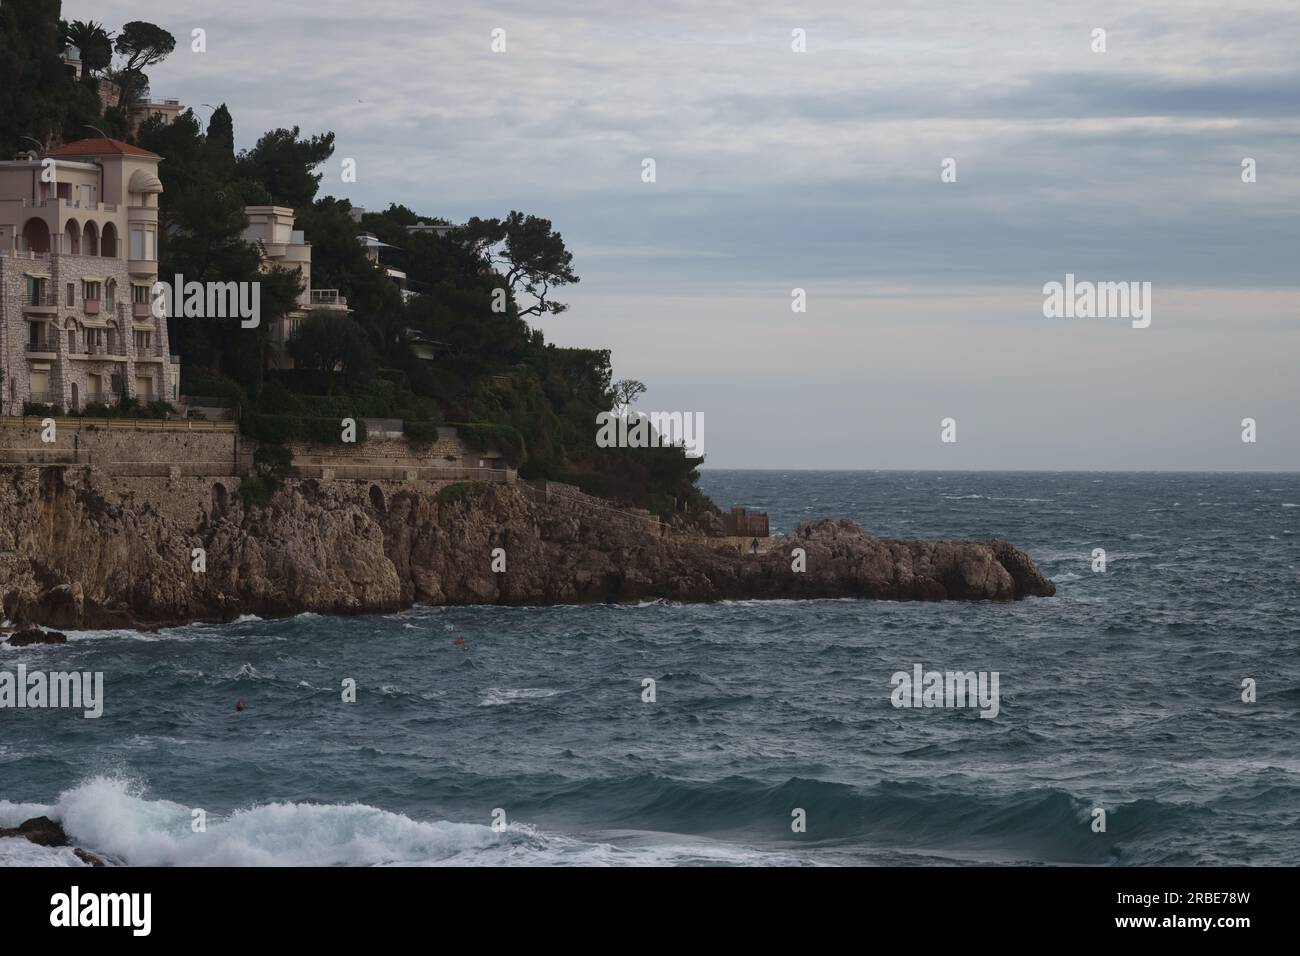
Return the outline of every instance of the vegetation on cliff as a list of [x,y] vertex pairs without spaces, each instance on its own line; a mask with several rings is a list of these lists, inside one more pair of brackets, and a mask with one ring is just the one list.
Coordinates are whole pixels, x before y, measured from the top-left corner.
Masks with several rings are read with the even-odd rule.
[[[503,217],[474,217],[452,232],[408,232],[407,226],[445,222],[397,204],[354,220],[350,201],[320,194],[322,165],[334,155],[334,133],[304,134],[297,128],[267,131],[250,150],[235,151],[234,119],[224,103],[213,109],[205,128],[191,108],[167,125],[149,118],[132,134],[130,108],[148,94],[147,69],[168,56],[176,41],[164,28],[136,21],[112,34],[99,23],[60,20],[61,3],[13,0],[0,7],[0,154],[107,133],[161,154],[160,277],[184,276],[186,281],[261,282],[261,323],[254,329],[241,328],[239,319],[169,319],[170,341],[182,360],[182,389],[186,394],[225,397],[239,404],[250,433],[311,438],[319,419],[368,416],[402,418],[416,439],[428,439],[438,422],[454,423],[475,440],[490,441],[527,476],[561,480],[665,514],[713,508],[695,486],[700,461],[679,448],[598,448],[594,442],[596,414],[614,408],[634,384],[613,382],[609,350],[561,348],[549,343],[529,319],[560,316],[567,306],[554,295],[580,280],[562,236],[547,219],[513,210]],[[290,346],[297,367],[290,371],[266,371],[271,324],[294,308],[301,289],[296,273],[263,270],[260,249],[244,239],[246,205],[290,206],[312,246],[313,286],[340,290],[351,310],[350,316],[311,314]],[[404,251],[409,298],[371,262],[357,236],[361,229]],[[437,344],[432,359],[414,354],[409,331]],[[63,51],[74,44],[83,52],[76,76],[63,63]],[[100,108],[99,80],[115,82],[118,95]]]

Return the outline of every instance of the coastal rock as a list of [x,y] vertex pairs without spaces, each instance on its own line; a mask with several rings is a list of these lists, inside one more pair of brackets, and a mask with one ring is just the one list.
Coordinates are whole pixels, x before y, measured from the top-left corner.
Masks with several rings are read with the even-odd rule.
[[[15,828],[0,828],[0,838],[24,838],[37,845],[49,847],[63,847],[69,845],[69,840],[62,826],[57,822],[45,816],[28,819]],[[74,855],[89,866],[102,867],[106,865],[105,861],[99,857],[80,848],[73,848]]]
[[[482,484],[445,489],[415,483],[305,480],[288,483],[262,508],[246,512],[238,495],[221,488],[222,514],[209,518],[218,490],[210,480],[137,479],[129,490],[90,469],[50,468],[0,470],[0,524],[18,529],[16,550],[0,557],[5,613],[11,620],[72,628],[154,627],[197,620],[228,620],[240,614],[279,616],[309,611],[332,614],[390,612],[417,603],[538,605],[560,603],[850,597],[901,600],[1013,600],[1056,593],[1026,554],[1005,541],[901,541],[873,537],[849,520],[828,520],[767,541],[758,554],[743,554],[695,531],[668,528],[585,497],[548,498],[523,485]],[[803,548],[807,570],[792,571],[793,549]],[[494,571],[492,554],[499,547],[506,555],[505,573]],[[191,565],[197,548],[205,557],[202,572]]]
[[0,838],[11,837],[24,838],[35,844],[48,847],[60,847],[68,845],[68,839],[61,825],[48,817],[42,816],[25,820],[17,828],[0,828]]
[[12,646],[27,646],[37,644],[62,644],[68,642],[65,634],[55,631],[46,631],[32,625],[27,625],[11,634],[6,642]]

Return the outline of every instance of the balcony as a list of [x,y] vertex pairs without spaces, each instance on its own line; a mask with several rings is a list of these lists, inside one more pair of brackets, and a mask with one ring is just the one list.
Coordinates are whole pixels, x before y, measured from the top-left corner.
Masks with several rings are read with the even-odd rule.
[[150,302],[133,302],[131,305],[131,315],[133,319],[142,319],[149,320],[153,318]]
[[[73,252],[67,236],[62,232],[51,234],[48,238],[47,248],[37,251],[33,250],[28,239],[22,235],[15,235],[10,244],[0,249],[0,258],[11,258],[33,261],[49,261],[52,255],[77,255],[88,258],[109,259],[121,260],[122,254],[105,254],[101,236],[101,247],[98,255],[93,255],[85,251]],[[88,206],[75,210],[68,201],[60,200],[59,205],[69,207],[53,214],[59,216],[84,214]],[[105,204],[98,204],[99,211],[111,213],[116,212],[118,206]],[[115,244],[117,250],[122,249],[119,238]],[[28,204],[37,207],[48,205],[49,203]]]
[[337,289],[311,289],[309,293],[309,305],[314,308],[335,309],[347,309],[347,299],[341,295]]
[[24,311],[47,313],[56,313],[59,306],[59,300],[56,292],[43,290],[41,291],[24,291],[22,302]]
[[43,391],[32,391],[26,401],[33,404],[53,405],[61,403],[62,399],[61,394],[51,390],[45,390]]
[[29,340],[25,347],[29,357],[36,358],[48,358],[52,359],[57,358],[58,345],[56,341],[52,339],[40,338],[35,340]]
[[98,343],[87,343],[81,352],[72,357],[77,358],[102,359],[107,358],[124,358],[126,353],[125,347],[117,343],[110,344],[102,342]]
[[100,314],[101,308],[101,301],[98,299],[88,299],[83,299],[83,308],[86,315],[96,315]]

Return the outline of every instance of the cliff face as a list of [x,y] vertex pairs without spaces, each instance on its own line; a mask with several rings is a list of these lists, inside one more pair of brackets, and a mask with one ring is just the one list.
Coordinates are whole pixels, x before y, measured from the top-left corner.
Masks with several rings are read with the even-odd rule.
[[[439,494],[433,487],[383,483],[298,481],[286,487],[265,507],[245,514],[232,479],[228,486],[201,479],[108,479],[90,468],[0,468],[0,589],[7,618],[63,628],[135,627],[258,614],[385,612],[417,603],[552,604],[668,598],[685,601],[756,598],[862,597],[907,600],[1009,600],[1056,593],[1025,554],[1005,542],[910,542],[873,539],[850,521],[822,521],[807,534],[777,538],[765,555],[751,556],[713,549],[682,535],[660,535],[654,526],[564,501],[540,501],[517,485],[485,485]],[[792,571],[794,548],[803,548],[806,571]],[[505,571],[493,571],[493,550],[504,551]],[[202,549],[207,570],[195,571],[194,549]]]

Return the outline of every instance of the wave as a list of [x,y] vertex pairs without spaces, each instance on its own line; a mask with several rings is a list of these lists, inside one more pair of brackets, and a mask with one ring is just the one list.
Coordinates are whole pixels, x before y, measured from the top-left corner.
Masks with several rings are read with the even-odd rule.
[[[794,854],[768,851],[737,844],[659,834],[620,834],[621,838],[635,837],[628,845],[582,840],[563,834],[543,832],[525,823],[507,823],[499,831],[488,825],[419,820],[363,804],[267,803],[224,815],[208,814],[204,832],[193,832],[193,808],[169,801],[147,799],[140,784],[124,778],[99,776],[61,794],[54,806],[0,802],[0,820],[7,822],[42,814],[60,821],[75,846],[101,856],[110,865],[147,866],[405,866],[428,865],[620,865],[757,864],[788,865],[801,862]],[[84,866],[69,847],[48,849],[21,839],[0,839],[0,866]]]
[[479,702],[479,706],[496,706],[524,701],[548,698],[559,694],[560,690],[545,688],[526,688],[508,689],[489,688],[486,692],[484,699]]

